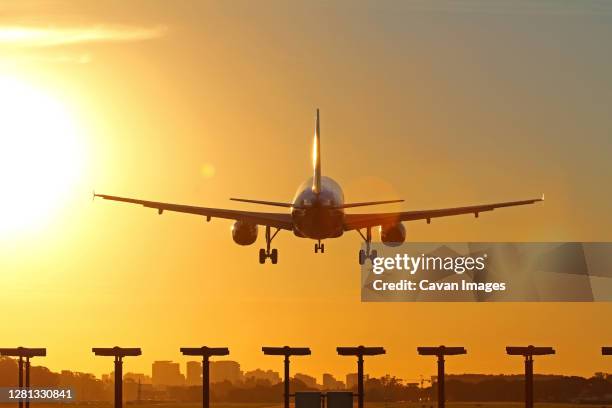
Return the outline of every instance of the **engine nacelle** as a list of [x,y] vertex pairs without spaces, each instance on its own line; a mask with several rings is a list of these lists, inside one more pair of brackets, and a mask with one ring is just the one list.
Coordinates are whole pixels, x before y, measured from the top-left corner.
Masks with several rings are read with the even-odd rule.
[[406,237],[406,230],[402,223],[398,223],[390,225],[380,227],[380,238],[384,245],[393,247],[401,245],[405,241]]
[[244,246],[253,244],[256,241],[258,233],[258,225],[239,220],[234,223],[232,227],[232,237],[235,243],[239,244]]

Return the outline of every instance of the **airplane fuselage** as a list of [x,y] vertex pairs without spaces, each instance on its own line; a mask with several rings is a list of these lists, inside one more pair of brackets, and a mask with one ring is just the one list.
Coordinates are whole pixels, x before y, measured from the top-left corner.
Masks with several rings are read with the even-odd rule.
[[292,203],[292,215],[294,226],[293,232],[296,236],[320,240],[323,239],[340,237],[344,231],[344,210],[336,207],[344,205],[344,196],[340,185],[331,178],[323,176],[321,179],[321,189],[318,194],[313,191],[313,177],[306,180],[298,189]]

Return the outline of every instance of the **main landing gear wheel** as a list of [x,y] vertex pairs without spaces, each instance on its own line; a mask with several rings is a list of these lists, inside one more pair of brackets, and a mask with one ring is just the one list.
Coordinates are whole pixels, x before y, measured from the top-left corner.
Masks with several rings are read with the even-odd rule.
[[365,251],[360,249],[359,254],[359,264],[362,265],[364,264],[366,259],[368,259],[373,262],[376,257],[377,259],[377,252],[376,250],[372,250],[368,256]]
[[314,246],[314,252],[317,253],[319,252],[324,253],[325,247],[323,243],[322,244],[320,240]]
[[278,258],[278,251],[276,248],[272,249],[270,248],[272,240],[273,240],[280,230],[278,227],[272,235],[270,226],[266,226],[266,232],[265,236],[266,242],[266,248],[259,249],[259,263],[264,264],[267,258],[270,258],[272,264],[277,264]]
[[361,249],[359,252],[359,264],[362,265],[364,264],[366,259],[369,259],[372,263],[378,255],[376,250],[371,250],[371,242],[372,240],[371,227],[367,227],[366,235],[365,237],[359,228],[357,231],[361,236],[364,240],[366,246],[365,250]]

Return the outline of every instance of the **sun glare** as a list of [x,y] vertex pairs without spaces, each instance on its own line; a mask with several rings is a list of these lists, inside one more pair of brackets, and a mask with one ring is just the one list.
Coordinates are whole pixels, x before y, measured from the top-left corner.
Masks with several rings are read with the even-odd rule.
[[7,232],[20,232],[42,226],[64,203],[70,190],[76,183],[81,172],[82,155],[80,151],[75,123],[65,108],[57,100],[25,83],[10,77],[0,76],[0,238],[7,237]]

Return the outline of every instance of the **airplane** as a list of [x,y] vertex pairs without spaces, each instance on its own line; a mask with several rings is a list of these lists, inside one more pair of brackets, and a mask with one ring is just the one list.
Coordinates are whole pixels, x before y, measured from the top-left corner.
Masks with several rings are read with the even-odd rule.
[[94,198],[99,197],[104,199],[141,205],[145,207],[157,209],[160,215],[165,211],[169,211],[193,214],[205,217],[208,222],[213,218],[233,219],[232,238],[236,244],[245,246],[253,244],[257,240],[259,226],[265,226],[266,247],[259,250],[259,263],[263,264],[270,258],[272,265],[278,262],[278,249],[271,249],[271,242],[281,230],[292,231],[296,237],[316,240],[314,247],[314,253],[324,253],[325,247],[322,240],[341,237],[346,231],[357,231],[365,243],[365,249],[359,251],[359,264],[363,265],[366,260],[373,261],[377,256],[377,251],[371,249],[372,237],[372,228],[378,227],[382,244],[396,246],[404,242],[406,238],[406,230],[402,222],[420,220],[425,220],[429,224],[433,218],[473,213],[476,218],[480,213],[504,207],[532,204],[544,200],[544,196],[534,199],[461,207],[426,210],[357,214],[348,214],[344,211],[350,208],[404,202],[399,199],[379,201],[345,203],[343,192],[339,184],[331,178],[322,175],[320,117],[317,108],[313,146],[313,176],[301,184],[291,202],[279,202],[239,198],[229,198],[234,201],[286,208],[287,212],[279,213],[259,212],[214,208],[159,202],[94,193]]

